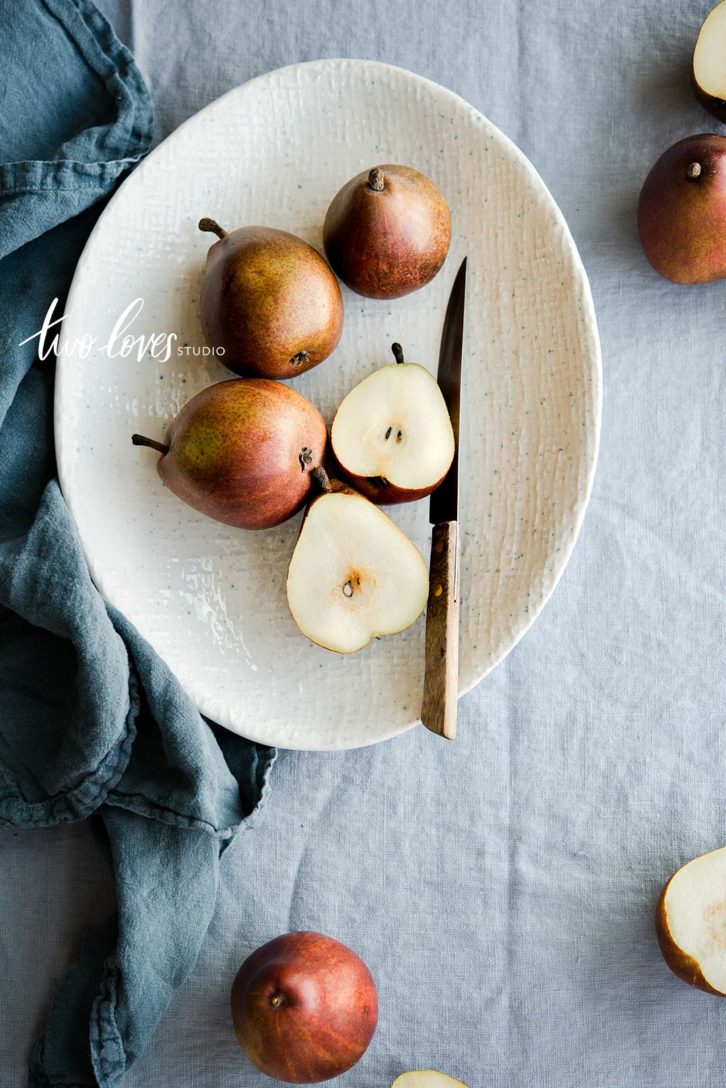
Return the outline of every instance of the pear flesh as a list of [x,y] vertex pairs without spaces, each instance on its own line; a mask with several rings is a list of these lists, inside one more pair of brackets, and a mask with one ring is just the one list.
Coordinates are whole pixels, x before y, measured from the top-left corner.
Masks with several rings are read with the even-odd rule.
[[726,0],[722,1],[708,15],[702,25],[697,38],[692,61],[692,82],[697,98],[710,112],[722,122],[726,122]]
[[417,364],[403,362],[379,368],[351,390],[340,405],[331,430],[331,445],[337,461],[354,486],[374,502],[387,504],[418,499],[432,492],[447,474],[455,454],[455,440],[447,406],[438,384],[426,368]]
[[289,567],[287,583],[287,593],[290,610],[301,632],[321,647],[344,654],[363,649],[373,638],[401,632],[415,622],[426,606],[429,587],[428,569],[417,548],[383,511],[355,492],[344,489],[319,495],[309,506]]
[[669,966],[681,979],[698,988],[720,996],[726,996],[726,846],[695,858],[678,870],[665,886],[658,905],[656,923],[657,933],[661,950]]
[[432,1070],[419,1070],[403,1073],[394,1080],[392,1088],[467,1088],[462,1082],[445,1074]]

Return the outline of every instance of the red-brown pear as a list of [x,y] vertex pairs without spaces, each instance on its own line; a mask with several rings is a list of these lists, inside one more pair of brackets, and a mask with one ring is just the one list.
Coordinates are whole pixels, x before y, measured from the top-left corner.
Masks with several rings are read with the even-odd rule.
[[220,382],[192,397],[173,420],[163,443],[138,434],[131,437],[135,445],[150,446],[159,452],[158,473],[165,485],[187,504],[219,522],[246,529],[266,529],[287,520],[306,502],[311,488],[313,470],[322,463],[327,439],[325,423],[316,408],[300,394],[284,384],[265,379],[236,380]]
[[655,270],[673,282],[687,284],[710,282],[726,277],[726,138],[713,134],[701,134],[685,138],[672,146],[654,164],[642,188],[638,206],[638,230],[645,254]]
[[431,180],[412,167],[384,164],[358,174],[343,186],[331,203],[324,222],[324,244],[327,257],[336,273],[347,286],[361,295],[379,299],[395,299],[423,287],[438,273],[447,256],[451,235],[451,218],[446,200]]
[[329,356],[338,344],[343,328],[343,304],[338,282],[324,258],[312,247],[296,236],[273,228],[250,226],[227,233],[213,220],[201,219],[200,229],[217,234],[219,240],[210,247],[200,298],[200,316],[206,339],[211,346],[223,350],[219,360],[236,374],[252,374],[275,379],[293,378],[316,365]]
[[294,1083],[314,1083],[336,1077],[352,1067],[367,1049],[376,1028],[378,1011],[376,987],[368,968],[352,950],[332,938],[313,932],[291,932],[272,940],[253,953],[241,966],[234,981],[231,996],[233,1022],[241,1049],[259,1070],[277,1080]]

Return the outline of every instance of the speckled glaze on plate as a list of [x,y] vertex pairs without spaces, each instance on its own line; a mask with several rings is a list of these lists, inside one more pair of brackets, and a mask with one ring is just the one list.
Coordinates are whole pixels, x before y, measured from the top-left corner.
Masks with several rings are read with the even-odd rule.
[[[434,83],[399,69],[368,61],[326,60],[279,69],[235,89],[192,118],[156,149],[123,185],[99,220],[79,264],[66,308],[56,390],[56,440],[61,483],[97,585],[153,645],[206,715],[236,732],[262,742],[301,750],[354,748],[392,737],[418,723],[423,677],[423,619],[402,635],[375,642],[359,654],[338,657],[302,638],[288,612],[285,591],[286,568],[298,532],[300,516],[276,529],[255,533],[223,527],[186,507],[161,486],[152,452],[131,447],[132,430],[159,437],[183,403],[203,387],[230,375],[217,361],[191,356],[117,358],[97,347],[83,358],[74,343],[87,334],[103,345],[120,313],[138,296],[145,300],[132,334],[175,331],[181,345],[203,345],[196,304],[209,237],[198,232],[197,219],[208,214],[230,228],[253,222],[295,232],[319,248],[326,205],[344,181],[365,167],[388,161],[413,165],[431,177],[447,197],[453,216],[452,250],[442,271],[428,287],[394,303],[365,300],[344,289],[345,330],[335,355],[293,383],[331,422],[336,406],[353,385],[390,358],[390,343],[400,340],[408,358],[435,370],[446,299],[462,257],[469,256],[462,407],[461,522],[462,530],[460,692],[468,690],[502,660],[536,618],[567,563],[585,511],[596,461],[600,413],[600,362],[595,317],[586,276],[564,219],[535,170],[511,142],[465,101]],[[428,504],[424,501],[388,511],[428,557]]]

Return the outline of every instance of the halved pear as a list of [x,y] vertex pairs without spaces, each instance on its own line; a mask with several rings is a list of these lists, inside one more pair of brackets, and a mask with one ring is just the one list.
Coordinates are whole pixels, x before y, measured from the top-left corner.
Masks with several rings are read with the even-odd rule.
[[397,363],[376,370],[350,391],[339,407],[331,429],[331,445],[340,468],[356,489],[378,504],[389,504],[415,500],[431,493],[445,478],[454,456],[455,442],[449,413],[438,383],[424,366],[404,362],[401,346],[394,343],[393,350]]
[[360,494],[336,484],[334,488],[313,500],[307,511],[288,571],[287,592],[289,607],[301,632],[321,647],[340,653],[351,653],[365,647],[373,638],[401,632],[415,622],[426,606],[429,586],[428,569],[418,549],[390,518]]
[[692,62],[692,82],[697,98],[711,113],[721,121],[726,121],[726,0],[722,1],[708,14],[701,27],[695,44]]
[[467,1088],[462,1082],[445,1074],[432,1070],[420,1070],[403,1073],[394,1080],[392,1088]]
[[658,904],[656,915],[656,930],[661,950],[669,967],[682,980],[704,991],[726,997],[726,846],[695,858],[678,870],[665,885]]

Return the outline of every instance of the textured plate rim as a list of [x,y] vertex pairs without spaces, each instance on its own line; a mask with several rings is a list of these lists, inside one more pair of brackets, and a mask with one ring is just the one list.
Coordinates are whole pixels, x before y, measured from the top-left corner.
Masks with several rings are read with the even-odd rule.
[[[254,85],[294,71],[350,66],[395,73],[447,99],[459,109],[464,109],[497,140],[528,178],[533,187],[549,205],[554,221],[561,233],[563,251],[571,261],[571,272],[580,287],[584,328],[590,332],[593,350],[582,358],[589,360],[592,383],[592,432],[588,432],[588,444],[592,442],[592,455],[585,471],[586,484],[577,500],[571,535],[553,563],[550,585],[537,604],[520,623],[511,641],[501,647],[473,681],[459,687],[459,698],[468,693],[508,656],[542,613],[566,569],[579,536],[590,499],[599,455],[602,408],[602,357],[595,308],[588,276],[568,224],[552,193],[530,160],[504,133],[467,100],[443,85],[406,69],[380,61],[361,58],[324,58],[286,65],[260,74],[230,89],[188,118],[154,148],[121,184],[99,216],[79,258],[65,303],[65,311],[70,313],[96,230],[118,201],[127,181],[143,172],[147,164],[166,144],[208,111],[218,108],[223,101]],[[67,462],[61,419],[64,390],[72,360],[62,354],[66,327],[61,324],[60,353],[56,368],[54,399],[54,435],[59,485],[73,520],[77,524],[65,469]],[[330,744],[313,744],[287,750],[310,751],[354,750],[380,743],[401,735],[420,725],[419,717],[402,726],[398,726],[356,743]],[[228,715],[214,716],[216,723],[256,743],[286,747],[253,728],[241,732]],[[80,543],[92,579],[105,601],[110,600],[104,590],[103,580],[79,532]],[[206,697],[178,676],[178,681],[204,716]]]

